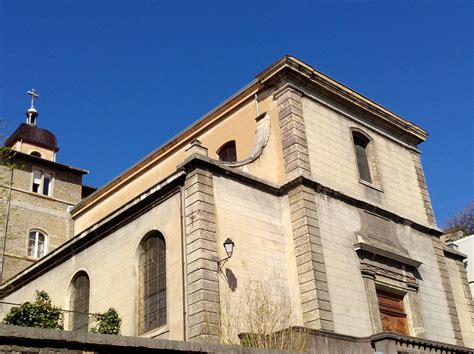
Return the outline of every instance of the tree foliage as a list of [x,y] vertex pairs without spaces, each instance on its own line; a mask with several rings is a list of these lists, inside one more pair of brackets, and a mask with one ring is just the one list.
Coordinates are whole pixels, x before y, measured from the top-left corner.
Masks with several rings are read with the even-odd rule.
[[26,302],[18,307],[13,307],[5,317],[3,321],[4,324],[28,327],[46,328],[63,330],[64,326],[63,314],[61,309],[51,304],[51,300],[48,294],[44,291],[40,291],[36,290],[36,298],[34,302]]
[[446,223],[448,227],[445,229],[445,233],[458,231],[463,231],[467,235],[474,234],[474,201],[472,201],[464,208],[453,216],[448,219]]
[[122,320],[119,316],[118,312],[113,308],[109,308],[108,310],[102,313],[92,315],[97,322],[96,326],[92,328],[92,332],[96,333],[105,334],[120,335],[120,329]]

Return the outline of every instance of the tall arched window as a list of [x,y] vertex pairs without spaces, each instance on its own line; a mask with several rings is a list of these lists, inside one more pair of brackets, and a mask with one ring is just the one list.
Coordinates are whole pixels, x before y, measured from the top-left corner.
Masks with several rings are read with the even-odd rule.
[[70,310],[72,311],[69,315],[70,321],[69,328],[74,331],[88,332],[89,307],[89,303],[90,283],[88,275],[82,271],[75,275],[72,282],[72,290],[70,300]]
[[353,132],[353,139],[356,157],[359,175],[361,179],[372,184],[372,180],[371,176],[369,163],[368,158],[368,151],[370,140],[364,135],[358,132]]
[[140,245],[139,256],[139,330],[140,334],[144,333],[161,326],[165,325],[167,321],[166,281],[166,247],[163,235],[157,231],[150,231],[144,238]]
[[230,162],[234,162],[237,161],[236,148],[236,143],[234,140],[230,141],[229,141],[223,145],[218,149],[217,154],[219,158],[220,161]]
[[28,248],[27,253],[29,257],[38,258],[39,258],[43,257],[46,253],[47,242],[47,238],[45,234],[41,232],[36,230],[33,230],[29,232],[28,241]]

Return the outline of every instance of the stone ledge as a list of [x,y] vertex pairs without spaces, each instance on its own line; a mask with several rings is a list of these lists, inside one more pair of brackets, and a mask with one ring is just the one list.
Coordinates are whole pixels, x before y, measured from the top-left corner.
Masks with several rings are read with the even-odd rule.
[[91,333],[86,333],[34,328],[0,325],[0,350],[5,352],[26,350],[32,352],[43,350],[46,348],[53,352],[64,352],[72,350],[103,352],[126,353],[149,353],[159,351],[174,353],[247,353],[251,354],[292,353],[287,351],[247,348],[236,346],[227,346],[216,344],[168,340],[152,338],[106,335]]

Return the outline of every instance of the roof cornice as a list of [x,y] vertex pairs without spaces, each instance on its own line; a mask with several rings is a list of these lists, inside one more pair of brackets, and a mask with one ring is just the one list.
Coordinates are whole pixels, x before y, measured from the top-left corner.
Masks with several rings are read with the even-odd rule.
[[309,81],[313,85],[338,98],[343,101],[356,106],[374,115],[388,125],[414,137],[418,144],[425,141],[428,135],[426,131],[413,123],[399,116],[366,97],[322,73],[300,60],[294,57],[286,55],[269,67],[257,75],[257,79],[264,84],[272,80],[285,72],[289,71]]
[[203,116],[195,123],[191,125],[128,169],[76,205],[71,214],[76,217],[111,194],[166,158],[178,149],[183,147],[211,126],[217,123],[229,112],[241,103],[253,98],[255,93],[262,89],[273,79],[286,72],[290,71],[303,78],[308,82],[336,96],[349,103],[356,105],[380,119],[387,124],[415,138],[418,143],[424,141],[427,136],[427,132],[412,123],[400,117],[381,106],[318,71],[307,64],[294,57],[286,55],[256,76],[256,79],[219,105]]

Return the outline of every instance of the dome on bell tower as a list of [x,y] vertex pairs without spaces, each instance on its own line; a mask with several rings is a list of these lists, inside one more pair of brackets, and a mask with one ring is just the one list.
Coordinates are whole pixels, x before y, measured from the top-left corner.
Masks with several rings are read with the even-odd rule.
[[35,89],[33,89],[27,92],[31,97],[31,107],[26,112],[27,119],[26,123],[22,123],[8,138],[5,143],[5,146],[17,151],[54,161],[55,161],[56,153],[59,149],[55,135],[48,130],[37,127],[37,118],[39,114],[34,105],[35,98],[40,98]]

